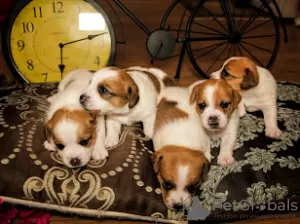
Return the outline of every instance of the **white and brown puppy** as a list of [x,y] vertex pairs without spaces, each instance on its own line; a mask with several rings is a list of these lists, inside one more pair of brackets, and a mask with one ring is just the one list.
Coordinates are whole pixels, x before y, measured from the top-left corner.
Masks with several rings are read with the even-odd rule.
[[144,132],[148,137],[152,138],[154,125],[158,93],[164,88],[166,84],[170,84],[170,78],[161,70],[154,68],[131,67],[126,69],[122,69],[114,67],[107,67],[94,73],[92,80],[88,87],[80,97],[80,101],[84,108],[91,111],[98,111],[99,113],[107,115],[106,118],[107,131],[106,138],[106,146],[109,147],[115,146],[119,141],[119,136],[122,124],[130,125],[136,122],[143,122]]
[[85,165],[89,162],[91,157],[96,160],[100,160],[105,159],[108,155],[107,151],[104,146],[105,130],[104,116],[95,116],[87,112],[81,105],[79,101],[80,94],[88,85],[93,73],[84,69],[78,69],[70,72],[60,83],[58,89],[58,93],[48,99],[49,102],[51,102],[50,107],[47,113],[46,122],[46,131],[47,139],[44,143],[45,148],[50,151],[54,151],[58,150],[58,152],[65,165],[71,168],[81,167]]
[[204,81],[203,80],[196,82],[189,87],[191,95],[190,96],[190,102],[195,106],[200,118],[202,126],[209,137],[213,140],[221,139],[221,143],[220,150],[217,161],[218,164],[224,167],[230,165],[235,161],[232,155],[233,154],[234,146],[236,142],[239,125],[239,117],[238,106],[241,100],[241,96],[224,80],[209,79]]
[[181,210],[189,208],[192,203],[192,197],[206,175],[209,169],[210,159],[210,139],[205,133],[200,124],[200,118],[196,111],[194,106],[189,103],[189,92],[187,88],[169,87],[164,90],[160,96],[160,100],[158,104],[154,131],[153,140],[155,153],[152,156],[153,167],[161,186],[163,199],[167,207],[172,210]]
[[260,110],[264,113],[265,128],[265,132],[266,136],[274,138],[280,137],[282,131],[278,128],[277,121],[277,107],[276,103],[277,95],[277,85],[275,80],[271,73],[266,69],[257,65],[250,59],[246,57],[232,57],[225,62],[220,70],[211,74],[212,79],[213,78],[226,80],[242,97],[242,101],[240,109],[239,108],[241,117],[246,113],[245,109],[250,112]]

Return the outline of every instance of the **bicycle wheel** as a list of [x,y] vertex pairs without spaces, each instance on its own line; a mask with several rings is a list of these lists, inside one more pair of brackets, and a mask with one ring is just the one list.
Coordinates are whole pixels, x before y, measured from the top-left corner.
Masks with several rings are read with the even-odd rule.
[[246,56],[251,58],[259,65],[263,67],[270,68],[274,62],[278,52],[280,40],[280,30],[278,20],[268,3],[264,0],[249,0],[245,1],[237,0],[224,0],[214,1],[200,0],[192,11],[187,23],[186,32],[187,50],[191,63],[201,76],[207,78],[210,73],[219,69],[227,58],[234,56]]

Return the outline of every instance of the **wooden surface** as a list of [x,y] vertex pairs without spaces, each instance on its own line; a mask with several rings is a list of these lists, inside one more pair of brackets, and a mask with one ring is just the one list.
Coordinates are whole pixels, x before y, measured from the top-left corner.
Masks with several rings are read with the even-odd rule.
[[[151,58],[148,56],[145,45],[147,37],[145,33],[135,26],[135,24],[119,9],[115,7],[117,13],[123,22],[124,34],[126,45],[122,46],[119,46],[122,52],[117,55],[116,64],[121,67],[127,67],[133,65],[151,66],[150,62]],[[272,69],[273,74],[277,80],[285,81],[300,82],[300,29],[298,29],[291,23],[288,27],[289,40],[288,44],[282,43],[276,62]],[[121,0],[128,8],[134,12],[137,17],[141,19],[150,30],[153,30],[157,28],[164,13],[171,1],[167,0]],[[51,219],[51,224],[94,224],[98,223],[109,224],[118,223],[123,224],[136,223],[138,224],[143,222],[105,221],[104,220],[98,221],[87,219],[73,218],[54,215]],[[181,75],[183,77],[179,80],[179,84],[185,86],[199,79],[199,77],[189,61],[187,57],[185,57]],[[300,223],[299,213],[295,213],[295,217],[288,218],[268,219],[247,220],[238,222],[239,223],[257,223],[261,224],[282,223]],[[154,66],[161,68],[167,72],[171,77],[175,74],[177,66],[178,57],[159,61],[155,61]],[[0,74],[2,73],[8,76],[9,72],[0,51]],[[170,23],[174,23],[178,22],[178,15],[180,15],[180,10],[178,9],[172,17],[173,19]],[[118,41],[122,41],[121,37]]]

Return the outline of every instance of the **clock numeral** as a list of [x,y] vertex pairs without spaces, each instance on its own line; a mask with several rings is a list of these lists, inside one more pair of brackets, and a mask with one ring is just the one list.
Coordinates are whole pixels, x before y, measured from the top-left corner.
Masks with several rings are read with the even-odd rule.
[[29,32],[27,33],[32,33],[34,30],[34,24],[32,22],[28,22],[26,23],[24,22],[22,23],[23,27],[23,32],[25,33]]
[[18,40],[17,43],[18,48],[19,46],[19,51],[22,51],[24,49],[25,45],[24,41],[22,40]]
[[27,67],[29,70],[33,70],[34,69],[33,60],[29,59],[27,61]]
[[40,7],[39,6],[37,10],[35,6],[33,9],[34,13],[34,18],[40,17],[40,18],[44,17],[42,15],[42,8]]
[[98,56],[96,56],[96,58],[94,62],[95,65],[96,63],[99,67],[100,63],[100,57]]
[[44,82],[47,82],[48,74],[49,73],[42,73],[41,76],[45,76]]
[[63,3],[59,1],[60,2],[53,2],[52,5],[53,9],[53,13],[63,13],[64,12],[62,8],[63,8]]

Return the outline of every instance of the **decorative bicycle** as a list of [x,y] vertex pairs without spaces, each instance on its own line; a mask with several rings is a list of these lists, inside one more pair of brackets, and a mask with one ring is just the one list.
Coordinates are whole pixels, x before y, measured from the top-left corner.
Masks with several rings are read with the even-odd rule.
[[[127,8],[118,0],[113,0],[147,35],[146,47],[149,54],[153,60],[158,59],[165,59],[171,57],[174,52],[176,43],[182,43],[177,70],[174,78],[179,78],[183,59],[186,51],[193,66],[200,76],[207,78],[209,73],[217,69],[223,61],[223,57],[227,58],[234,55],[245,55],[252,58],[260,65],[269,69],[273,64],[278,52],[280,41],[280,26],[282,27],[284,35],[284,41],[287,42],[287,32],[278,6],[275,0],[222,0],[214,1],[214,7],[210,7],[213,1],[205,0],[193,1],[184,1],[189,3],[191,9],[190,13],[186,8],[184,11],[177,29],[172,29],[168,26],[167,22],[172,12],[177,5],[183,2],[182,0],[175,0],[166,11],[158,29],[151,31]],[[185,29],[181,28],[185,17],[188,17],[186,24]],[[253,50],[258,51],[259,55],[254,54]],[[220,10],[212,10],[216,8]],[[172,34],[176,31],[176,35]]]
[[[119,42],[115,36],[117,25],[111,22],[112,17],[107,13],[108,9],[104,9],[104,1],[114,10],[110,3],[115,3],[121,10],[133,20],[136,25],[147,34],[146,48],[153,61],[157,59],[165,59],[176,56],[175,52],[176,44],[181,44],[178,65],[175,78],[179,78],[183,59],[186,52],[193,66],[200,76],[207,78],[209,73],[218,69],[226,58],[235,55],[244,55],[250,57],[263,67],[270,68],[275,61],[279,48],[281,27],[283,31],[285,42],[287,41],[286,29],[276,0],[174,0],[165,13],[158,28],[154,30],[150,30],[127,8],[118,0],[104,0],[98,3],[93,0],[54,0],[50,1],[36,0],[25,0],[17,2],[7,19],[2,31],[2,45],[5,58],[12,72],[20,81],[33,82],[48,82],[59,81],[69,71],[80,67],[84,67],[95,70],[105,66],[113,64]],[[181,17],[176,19],[178,23],[174,29],[170,24],[175,21],[170,19],[174,9],[183,5],[185,6]]]

